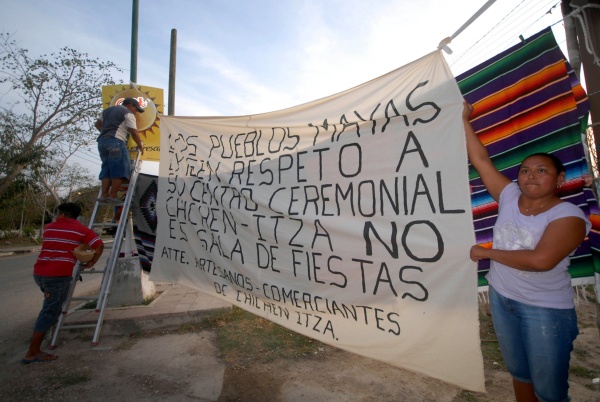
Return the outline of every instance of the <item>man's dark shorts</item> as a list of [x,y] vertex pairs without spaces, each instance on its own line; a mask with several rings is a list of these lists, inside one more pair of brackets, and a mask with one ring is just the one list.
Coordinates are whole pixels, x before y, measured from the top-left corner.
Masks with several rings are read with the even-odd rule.
[[114,137],[108,136],[103,136],[98,139],[98,150],[102,162],[101,169],[99,176],[99,180],[106,179],[115,179],[122,178],[127,179],[130,177],[131,167],[130,157],[125,142]]

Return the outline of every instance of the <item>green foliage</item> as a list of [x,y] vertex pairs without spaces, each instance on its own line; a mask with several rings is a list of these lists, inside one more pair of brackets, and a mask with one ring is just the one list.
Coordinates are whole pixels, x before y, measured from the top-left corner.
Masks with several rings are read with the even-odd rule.
[[89,310],[96,309],[97,305],[97,300],[92,300],[87,302],[82,306],[79,308],[82,310]]
[[0,177],[6,176],[14,171],[15,167],[23,165],[34,168],[40,165],[44,155],[45,155],[44,148],[41,144],[31,144],[28,152],[23,152],[24,148],[24,139],[22,133],[27,133],[32,131],[32,122],[28,115],[24,114],[18,114],[11,110],[6,110],[0,107],[0,141],[3,145],[0,149]]
[[576,357],[577,355],[577,358],[583,361],[584,361],[589,357],[589,353],[588,350],[576,348],[574,348],[573,352]]
[[592,379],[596,377],[597,373],[590,369],[583,367],[575,365],[572,365],[569,371],[571,375],[573,375],[585,378]]
[[471,392],[463,390],[455,399],[454,401],[477,402],[478,400],[476,396]]
[[149,305],[155,300],[163,293],[161,292],[156,292],[154,295],[143,299],[142,304],[142,305],[147,306]]
[[37,232],[35,228],[29,226],[24,228],[23,229],[23,235],[27,237],[31,237],[35,236],[36,232]]
[[30,178],[20,174],[8,187],[7,191],[0,197],[0,226],[0,230],[15,231],[27,226],[32,227],[39,227],[41,223],[42,210],[38,208],[39,202],[44,199],[40,195],[40,189]]
[[480,337],[481,341],[481,348],[485,366],[491,368],[499,370],[506,370],[506,367],[502,358],[498,342],[494,330],[488,304],[480,303],[479,308]]
[[37,57],[31,57],[26,49],[21,48],[9,33],[0,33],[0,90],[9,96],[4,96],[0,108],[0,140],[3,146],[0,152],[0,197],[4,194],[12,182],[21,174],[27,170],[30,174],[38,169],[52,167],[59,160],[65,161],[79,148],[93,142],[96,134],[93,124],[101,110],[101,86],[115,84],[111,76],[112,72],[121,72],[114,63],[91,58],[87,54],[68,47],[61,48],[57,53],[43,54]]

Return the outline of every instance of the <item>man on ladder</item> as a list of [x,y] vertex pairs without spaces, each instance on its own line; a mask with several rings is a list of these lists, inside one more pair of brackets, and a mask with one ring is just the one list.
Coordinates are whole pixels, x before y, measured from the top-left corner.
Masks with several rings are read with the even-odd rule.
[[120,105],[112,106],[104,110],[95,125],[100,132],[98,139],[98,149],[102,163],[99,178],[102,184],[101,196],[98,201],[104,203],[120,204],[122,202],[118,197],[118,192],[124,180],[128,180],[131,172],[131,165],[129,153],[126,146],[129,133],[137,145],[142,156],[144,152],[143,145],[137,129],[135,114],[144,112],[137,100],[132,98],[125,98]]

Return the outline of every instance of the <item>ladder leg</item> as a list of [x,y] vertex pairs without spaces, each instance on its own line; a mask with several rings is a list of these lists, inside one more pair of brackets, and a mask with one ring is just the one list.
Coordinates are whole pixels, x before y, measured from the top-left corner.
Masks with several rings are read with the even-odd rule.
[[62,307],[62,310],[57,322],[53,328],[52,333],[51,341],[49,347],[54,350],[57,346],[58,336],[68,310],[69,305],[71,301],[78,278],[79,278],[80,266],[79,262],[77,262],[74,268],[73,272],[72,279],[67,297]]
[[113,248],[105,274],[103,278],[104,280],[96,310],[99,314],[94,335],[92,341],[92,345],[97,346],[102,325],[104,320],[104,316],[113,279],[114,272],[116,268],[127,225],[131,222],[131,218],[129,214],[131,204],[135,190],[135,186],[141,169],[141,163],[139,151],[128,185],[128,190],[126,194],[117,231],[115,237]]
[[[96,310],[98,314],[96,325],[71,325],[72,328],[90,327],[94,326],[95,330],[92,342],[93,345],[97,345],[104,318],[106,308],[114,273],[121,249],[125,231],[128,224],[131,220],[129,216],[129,211],[135,190],[135,186],[141,167],[140,153],[138,152],[134,167],[131,174],[126,194],[121,213],[121,217],[114,238],[115,238],[111,252],[106,264],[106,268],[102,271],[103,275],[99,293],[96,302]],[[64,304],[62,313],[58,320],[53,332],[50,347],[55,349],[57,342],[60,330],[68,327],[64,322],[67,314],[69,305],[73,298],[74,289],[81,271],[78,262],[73,270],[73,278],[67,299]],[[100,201],[97,201],[90,219],[89,227],[93,228],[99,209]],[[97,198],[100,199],[101,195],[101,190]]]

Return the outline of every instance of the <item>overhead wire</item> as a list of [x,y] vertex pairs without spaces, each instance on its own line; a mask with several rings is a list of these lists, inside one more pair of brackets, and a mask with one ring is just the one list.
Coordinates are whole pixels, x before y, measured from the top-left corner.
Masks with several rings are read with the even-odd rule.
[[[532,9],[527,10],[514,21],[515,26],[511,27],[513,33],[508,33],[504,35],[505,40],[497,45],[503,49],[509,47],[510,42],[517,40],[516,39],[513,32],[520,32],[524,36],[529,36],[528,30],[548,14],[549,11],[559,3],[557,3],[548,10],[544,12],[551,3],[557,0],[551,0],[540,7],[535,9],[531,8]],[[533,23],[529,23],[530,19],[536,15],[540,15],[538,14],[542,13],[541,17],[537,18]]]
[[[532,18],[541,14],[545,17],[550,3],[557,0],[551,0],[545,2],[539,1],[536,3],[520,4],[516,11],[509,15],[503,24],[497,26],[493,35],[488,35],[487,42],[482,41],[479,46],[472,50],[472,54],[461,61],[463,64],[468,63],[472,66],[480,63],[485,60],[490,58],[517,43],[520,37],[529,35],[527,31],[532,25],[530,22]],[[515,32],[521,33],[519,37]]]
[[458,60],[473,49],[476,45],[480,42],[488,35],[511,14],[524,2],[527,0],[522,0],[521,2],[506,15],[495,25],[471,46],[464,52],[459,56],[458,56],[456,60]]
[[87,162],[92,163],[99,166],[102,164],[98,161],[100,160],[92,160],[84,157],[80,155],[76,155],[78,154],[76,153],[72,156],[74,156]]
[[552,10],[557,7],[560,3],[560,1],[559,1],[553,5],[546,13],[541,16],[536,20],[529,25],[526,29],[527,29],[533,26],[534,25],[548,14],[552,14]]
[[557,7],[560,1],[554,0],[540,0],[536,2],[522,0],[504,15],[496,24],[477,40],[467,49],[459,55],[454,57],[449,56],[449,64],[453,71],[463,72],[467,70],[497,54],[519,42],[519,36],[514,33],[519,32],[521,36],[530,34],[528,31],[537,24]]
[[86,155],[87,156],[89,156],[98,161],[100,161],[100,158],[98,154],[97,153],[93,153],[86,148],[81,148],[76,152],[80,152]]
[[89,151],[85,148],[79,148],[73,153],[72,157],[92,164],[97,166],[101,166],[101,161],[98,154],[95,154]]

